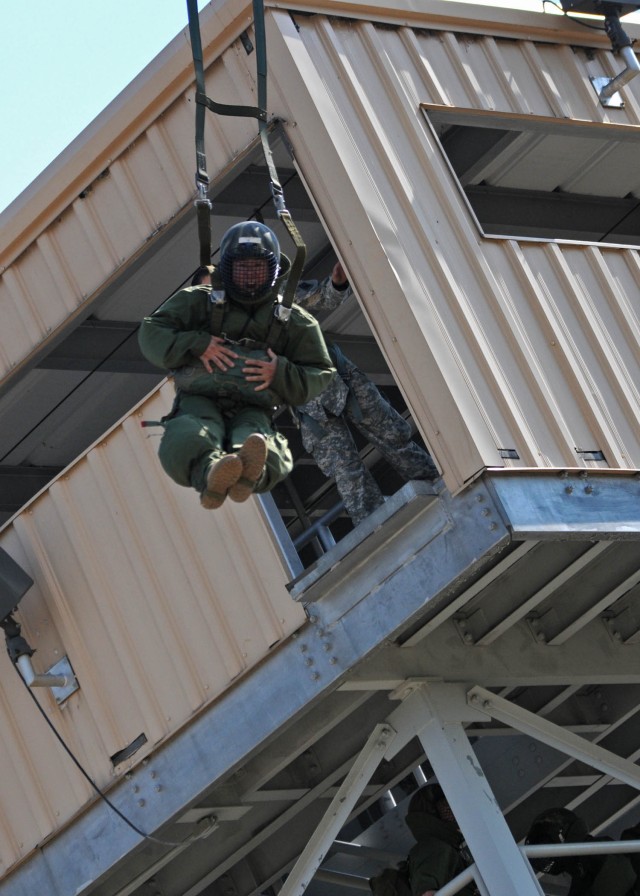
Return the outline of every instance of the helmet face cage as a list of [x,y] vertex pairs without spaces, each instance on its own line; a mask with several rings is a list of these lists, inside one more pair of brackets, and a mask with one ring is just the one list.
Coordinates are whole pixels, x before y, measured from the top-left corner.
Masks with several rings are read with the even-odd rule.
[[[274,233],[266,225],[253,221],[248,221],[233,226],[224,235],[220,249],[220,274],[225,288],[231,297],[244,304],[258,304],[267,296],[274,284],[279,270],[280,250],[278,241]],[[265,278],[260,282],[255,283],[255,277],[249,278],[241,276],[234,277],[234,262],[244,260],[266,260]]]

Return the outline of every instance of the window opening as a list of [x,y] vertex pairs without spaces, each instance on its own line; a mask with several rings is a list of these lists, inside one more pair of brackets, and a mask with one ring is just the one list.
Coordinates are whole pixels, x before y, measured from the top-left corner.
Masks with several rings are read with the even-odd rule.
[[486,236],[565,241],[581,241],[635,246],[640,245],[640,183],[638,179],[637,148],[639,129],[633,126],[580,122],[469,110],[422,104],[422,109],[432,132],[479,229]]

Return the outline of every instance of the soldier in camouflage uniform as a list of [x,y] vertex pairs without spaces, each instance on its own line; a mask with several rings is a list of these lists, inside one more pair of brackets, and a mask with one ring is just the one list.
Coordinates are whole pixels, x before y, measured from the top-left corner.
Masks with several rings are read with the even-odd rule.
[[[356,525],[385,502],[382,492],[360,456],[347,422],[351,422],[403,478],[433,481],[440,475],[430,455],[411,439],[411,426],[391,405],[373,382],[334,345],[330,344],[328,348],[338,374],[320,396],[295,409],[300,422],[302,442],[306,450],[313,456],[321,471],[329,478],[333,478],[346,510]],[[352,293],[342,266],[337,262],[330,277],[318,285],[309,284],[306,294],[299,289],[295,302],[312,312],[333,310],[342,304]]]

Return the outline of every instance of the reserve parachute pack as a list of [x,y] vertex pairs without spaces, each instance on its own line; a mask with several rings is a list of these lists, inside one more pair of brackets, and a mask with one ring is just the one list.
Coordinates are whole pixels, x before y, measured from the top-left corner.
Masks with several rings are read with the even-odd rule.
[[255,384],[247,382],[242,371],[247,359],[270,361],[264,348],[255,348],[249,349],[239,343],[227,340],[225,344],[229,345],[239,356],[232,367],[223,372],[214,366],[210,374],[200,361],[173,371],[173,377],[176,390],[189,394],[202,395],[215,398],[222,406],[248,403],[272,410],[283,403],[277,393],[270,389],[255,391]]
[[[214,290],[206,286],[198,288],[210,291],[211,310],[210,331],[213,335],[223,337],[225,341],[239,357],[235,359],[234,366],[223,371],[213,365],[213,372],[209,373],[200,360],[194,360],[192,364],[171,371],[176,391],[215,398],[223,407],[249,403],[268,410],[273,410],[283,403],[281,397],[272,389],[256,391],[254,383],[247,382],[242,371],[247,360],[252,359],[269,362],[267,347],[271,347],[277,354],[278,344],[283,337],[286,329],[286,321],[281,321],[281,326],[277,326],[277,314],[267,337],[267,341],[263,343],[248,339],[237,341],[226,338],[223,329],[223,323],[226,300],[223,290]],[[274,311],[279,307],[277,302]]]

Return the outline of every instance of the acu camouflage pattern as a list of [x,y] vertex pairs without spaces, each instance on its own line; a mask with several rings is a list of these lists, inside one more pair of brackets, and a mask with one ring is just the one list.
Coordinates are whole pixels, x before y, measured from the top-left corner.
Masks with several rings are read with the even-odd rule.
[[[324,475],[334,480],[347,512],[356,525],[384,503],[384,496],[361,457],[348,425],[349,420],[404,479],[435,480],[439,475],[431,456],[413,440],[410,425],[391,405],[373,382],[334,346],[329,345],[329,351],[338,373],[329,386],[315,399],[296,409],[300,424],[303,446],[313,457]],[[351,289],[337,290],[329,278],[318,285],[303,285],[308,290],[296,296],[296,302],[311,311],[334,310],[352,293]]]

